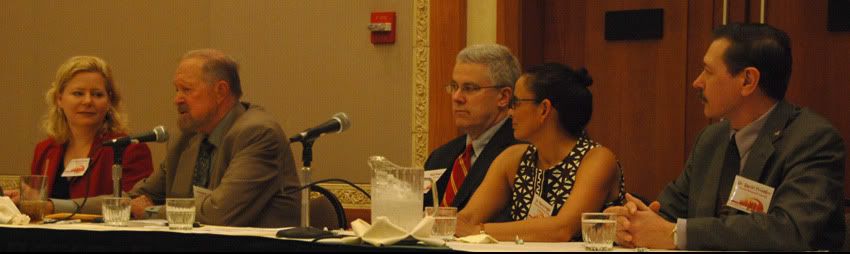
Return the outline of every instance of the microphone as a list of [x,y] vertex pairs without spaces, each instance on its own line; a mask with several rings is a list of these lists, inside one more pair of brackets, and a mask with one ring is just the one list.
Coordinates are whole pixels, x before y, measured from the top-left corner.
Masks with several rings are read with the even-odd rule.
[[315,127],[306,129],[300,133],[293,136],[289,138],[290,142],[300,142],[317,138],[322,135],[328,133],[340,133],[351,127],[351,123],[347,115],[343,112],[340,112],[333,115],[331,119]]
[[161,125],[156,127],[151,131],[140,133],[135,135],[118,138],[106,141],[103,144],[103,146],[126,146],[130,144],[134,144],[146,142],[157,142],[159,143],[167,141],[169,139],[169,135],[164,127]]

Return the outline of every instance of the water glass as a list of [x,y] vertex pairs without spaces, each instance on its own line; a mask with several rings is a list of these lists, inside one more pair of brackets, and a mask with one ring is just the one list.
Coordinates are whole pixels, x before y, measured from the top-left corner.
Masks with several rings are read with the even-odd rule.
[[105,224],[111,226],[126,227],[129,220],[131,212],[130,199],[127,197],[108,197],[103,199],[102,207],[102,211]]
[[194,198],[166,198],[166,215],[170,229],[175,230],[191,230],[195,219],[196,208]]
[[611,213],[583,213],[581,221],[582,223],[582,235],[586,250],[595,251],[609,251],[613,249],[613,244],[616,237],[616,215]]
[[29,175],[20,177],[20,212],[29,216],[31,223],[42,223],[47,204],[46,181],[46,177],[43,175]]
[[432,230],[432,236],[447,240],[453,239],[455,233],[457,217],[457,207],[438,207],[437,212],[434,212],[434,207],[428,206],[430,207],[425,207],[425,215],[428,216],[429,215],[434,216],[434,224]]

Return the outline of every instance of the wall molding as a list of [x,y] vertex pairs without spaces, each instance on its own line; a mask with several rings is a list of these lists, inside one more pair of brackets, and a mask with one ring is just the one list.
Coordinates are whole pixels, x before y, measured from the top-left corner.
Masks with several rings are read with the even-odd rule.
[[[318,185],[326,189],[335,195],[346,209],[370,209],[371,205],[370,198],[354,188],[346,184],[336,183],[323,183]],[[371,189],[370,184],[355,184],[359,187],[362,188],[366,191],[371,193]],[[311,192],[311,199],[319,197],[320,193],[316,192]]]
[[0,187],[2,187],[4,192],[8,190],[15,190],[19,189],[20,185],[20,176],[16,175],[0,175]]
[[414,20],[413,24],[414,32],[414,37],[412,83],[413,88],[412,93],[412,164],[415,166],[422,166],[428,156],[429,116],[429,62],[430,46],[429,41],[430,13],[430,0],[415,0],[413,5],[414,11]]

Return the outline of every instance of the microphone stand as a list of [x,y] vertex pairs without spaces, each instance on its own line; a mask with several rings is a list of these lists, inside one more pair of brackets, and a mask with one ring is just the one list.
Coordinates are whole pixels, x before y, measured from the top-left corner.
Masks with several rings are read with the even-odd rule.
[[[308,139],[301,142],[303,147],[302,154],[302,159],[303,165],[301,169],[301,182],[305,185],[311,183],[311,173],[312,151],[312,146],[316,139]],[[310,198],[309,200],[310,188],[306,188],[302,190],[301,205],[301,221],[300,226],[306,228],[310,228]]]
[[301,216],[300,227],[281,230],[276,234],[278,237],[299,238],[314,238],[314,239],[326,237],[335,235],[331,232],[311,227],[310,226],[310,188],[305,186],[311,183],[312,146],[317,138],[310,138],[301,141],[303,147],[302,152],[302,161],[303,165],[300,172],[301,181],[305,188],[301,189]]
[[112,174],[114,197],[121,197],[122,194],[121,181],[123,169],[122,168],[123,153],[127,145],[114,145],[113,148],[113,157]]

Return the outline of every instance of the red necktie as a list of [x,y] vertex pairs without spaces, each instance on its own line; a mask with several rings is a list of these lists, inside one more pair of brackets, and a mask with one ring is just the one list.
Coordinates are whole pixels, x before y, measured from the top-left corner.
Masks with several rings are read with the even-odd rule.
[[468,144],[463,152],[454,162],[449,183],[446,188],[445,194],[441,205],[445,207],[451,206],[457,192],[462,185],[468,173],[471,162],[472,149],[472,145]]

